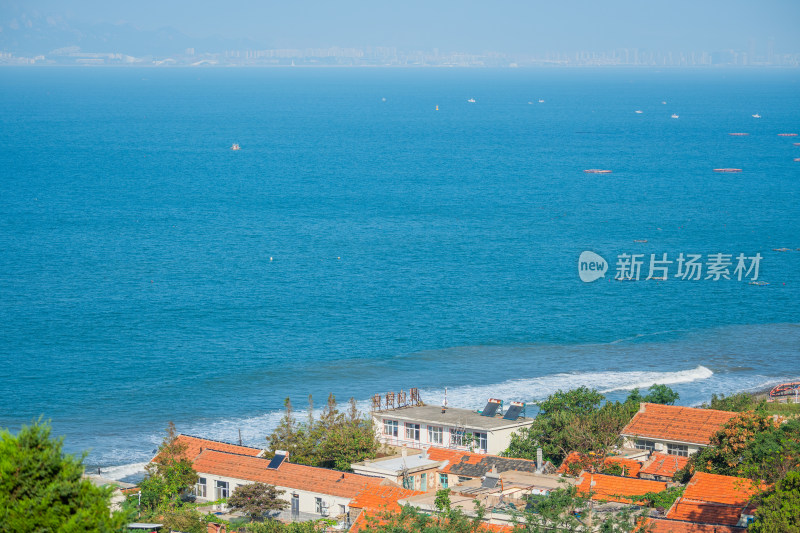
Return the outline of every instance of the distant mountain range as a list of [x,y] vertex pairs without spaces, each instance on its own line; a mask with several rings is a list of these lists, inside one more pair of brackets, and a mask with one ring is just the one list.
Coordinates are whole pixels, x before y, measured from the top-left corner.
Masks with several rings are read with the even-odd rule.
[[166,27],[155,30],[142,30],[130,24],[85,24],[39,13],[11,12],[0,7],[0,51],[13,53],[18,56],[50,55],[68,50],[95,53],[116,53],[139,57],[143,56],[166,57],[184,53],[186,49],[193,48],[197,54],[223,52],[227,50],[264,49],[264,45],[248,39],[231,39],[219,37],[192,38],[171,27]]

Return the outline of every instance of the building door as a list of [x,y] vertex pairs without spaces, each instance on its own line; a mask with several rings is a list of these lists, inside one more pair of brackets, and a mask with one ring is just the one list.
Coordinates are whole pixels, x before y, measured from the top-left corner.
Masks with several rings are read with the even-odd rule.
[[299,495],[297,494],[293,494],[291,498],[291,512],[292,516],[296,518],[297,517],[299,516]]

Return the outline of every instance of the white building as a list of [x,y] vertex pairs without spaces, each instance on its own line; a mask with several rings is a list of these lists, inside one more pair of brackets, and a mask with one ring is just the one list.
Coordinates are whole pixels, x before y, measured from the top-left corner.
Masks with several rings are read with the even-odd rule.
[[512,420],[503,418],[499,415],[487,416],[472,410],[455,408],[443,408],[435,406],[414,406],[372,412],[372,415],[380,442],[389,445],[416,448],[429,446],[449,448],[478,453],[499,454],[509,447],[512,433],[533,423],[533,418],[518,417]]

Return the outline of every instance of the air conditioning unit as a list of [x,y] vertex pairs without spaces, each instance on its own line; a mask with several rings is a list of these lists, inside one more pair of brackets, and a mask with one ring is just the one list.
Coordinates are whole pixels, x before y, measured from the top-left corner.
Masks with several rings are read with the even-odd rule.
[[325,502],[322,503],[321,511],[321,515],[326,517],[329,516],[329,507],[327,503]]

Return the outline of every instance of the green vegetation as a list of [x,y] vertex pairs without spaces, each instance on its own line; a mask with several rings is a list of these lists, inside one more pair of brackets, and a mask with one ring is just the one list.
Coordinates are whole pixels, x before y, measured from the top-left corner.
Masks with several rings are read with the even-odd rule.
[[371,418],[366,417],[359,413],[354,399],[350,399],[350,405],[347,413],[340,412],[333,394],[331,394],[319,420],[314,419],[312,398],[309,396],[308,420],[304,423],[298,423],[294,417],[291,401],[288,397],[285,401],[286,413],[276,429],[267,437],[268,447],[274,455],[275,450],[285,450],[289,452],[291,461],[298,464],[331,468],[343,471],[349,471],[352,463],[374,458],[379,447],[377,438]]
[[167,433],[158,450],[157,458],[145,467],[146,476],[140,484],[142,509],[155,511],[166,509],[173,509],[182,505],[181,496],[185,494],[197,483],[198,477],[192,466],[192,462],[185,456],[186,446],[178,441],[174,424],[170,422],[167,429]]
[[756,521],[748,527],[748,531],[759,533],[800,533],[800,471],[791,471],[770,490],[763,495],[760,504],[756,512]]
[[38,421],[29,426],[23,426],[17,435],[13,435],[7,430],[0,431],[0,531],[40,531],[107,532],[119,531],[124,527],[125,517],[120,513],[109,513],[110,489],[97,487],[91,481],[82,478],[84,470],[81,459],[62,453],[63,439],[51,437],[51,429],[48,423]]
[[230,509],[243,512],[253,520],[261,519],[267,513],[271,511],[278,511],[284,509],[289,505],[287,501],[280,499],[280,495],[286,491],[276,489],[274,486],[262,483],[254,483],[240,486],[235,489],[229,498],[227,503]]
[[572,450],[585,454],[592,452],[603,456],[611,446],[618,445],[620,432],[638,410],[640,402],[674,403],[679,395],[665,385],[654,385],[643,398],[638,389],[634,389],[624,402],[603,402],[606,398],[596,390],[583,387],[567,391],[558,391],[539,403],[540,410],[532,425],[514,434],[508,449],[502,453],[508,457],[535,459],[537,447],[542,447],[544,458],[558,465]]
[[648,507],[661,510],[662,512],[668,510],[679,497],[683,494],[685,487],[681,486],[676,487],[672,487],[660,492],[649,492],[643,495],[630,497],[632,501],[645,505]]
[[711,439],[711,445],[692,456],[686,467],[675,475],[676,480],[686,483],[694,471],[724,475],[744,477],[757,481],[773,483],[783,478],[787,473],[800,467],[800,419],[792,419],[782,423],[775,421],[771,416],[755,411],[746,411],[733,418],[717,433]]
[[729,396],[712,394],[710,402],[701,404],[703,408],[735,412],[739,412],[755,410],[762,407],[766,402],[760,402],[752,395],[745,392],[741,392]]

